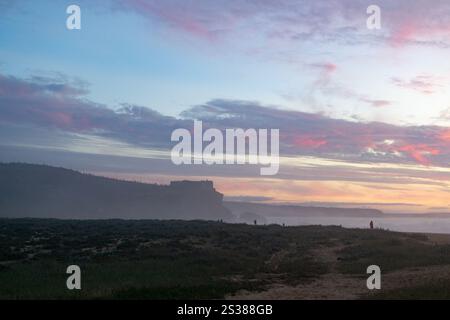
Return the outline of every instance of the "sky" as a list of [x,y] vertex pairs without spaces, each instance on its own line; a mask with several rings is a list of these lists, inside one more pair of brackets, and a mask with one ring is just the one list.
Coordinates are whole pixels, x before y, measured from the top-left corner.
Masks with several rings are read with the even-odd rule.
[[[231,199],[277,203],[303,203],[317,205],[379,208],[387,212],[450,212],[450,58],[450,2],[446,0],[425,1],[387,0],[372,1],[352,0],[96,0],[0,0],[0,162],[16,161],[56,165],[121,179],[162,183],[182,179],[212,179],[217,189]],[[278,175],[262,177],[254,165],[206,165],[176,166],[170,161],[171,132],[178,128],[192,128],[193,120],[201,120],[208,128],[276,128],[280,130],[280,169]],[[68,30],[66,8],[74,3],[81,8],[81,30]],[[381,9],[381,29],[367,29],[367,7],[374,4]]]

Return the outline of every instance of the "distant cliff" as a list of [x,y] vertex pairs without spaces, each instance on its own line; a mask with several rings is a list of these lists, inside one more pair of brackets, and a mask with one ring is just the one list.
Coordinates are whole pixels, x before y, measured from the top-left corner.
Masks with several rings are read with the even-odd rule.
[[0,217],[33,217],[83,219],[102,219],[113,218],[136,219],[177,219],[190,220],[195,219],[216,220],[220,219],[231,220],[233,216],[222,204],[223,195],[215,190],[211,181],[179,181],[166,185],[147,184],[117,180],[80,173],[76,171],[42,165],[18,164],[0,164]]

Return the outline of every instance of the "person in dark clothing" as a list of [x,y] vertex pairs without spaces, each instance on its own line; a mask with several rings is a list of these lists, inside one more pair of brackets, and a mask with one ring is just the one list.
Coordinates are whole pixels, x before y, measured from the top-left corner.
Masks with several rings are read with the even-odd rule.
[[373,229],[374,227],[373,221],[370,221],[370,229]]

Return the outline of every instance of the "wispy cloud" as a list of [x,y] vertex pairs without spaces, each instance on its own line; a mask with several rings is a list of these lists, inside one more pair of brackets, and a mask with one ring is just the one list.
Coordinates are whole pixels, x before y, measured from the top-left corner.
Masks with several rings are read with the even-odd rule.
[[429,75],[418,75],[411,79],[406,80],[395,77],[391,78],[391,80],[396,86],[412,90],[417,91],[424,94],[432,94],[440,87],[442,87],[441,83],[443,80],[441,78]]
[[180,117],[169,117],[146,107],[124,104],[115,110],[103,105],[85,99],[86,85],[78,86],[60,79],[39,79],[35,77],[24,79],[0,75],[0,105],[1,121],[6,123],[25,124],[48,128],[54,128],[68,132],[88,134],[115,139],[146,148],[171,148],[170,135],[175,128],[192,128],[192,119],[203,120],[205,127],[212,127],[220,129],[233,128],[280,128],[281,150],[282,154],[290,156],[306,155],[365,162],[418,163],[425,165],[437,165],[448,166],[450,156],[448,128],[433,126],[401,126],[377,122],[363,123],[335,119],[319,114],[286,110],[281,108],[262,105],[256,102],[233,100],[213,100],[201,105],[194,106],[181,113]]
[[190,1],[172,0],[168,1],[146,0],[116,0],[115,3],[123,9],[131,10],[149,19],[157,19],[176,30],[209,40],[234,33],[249,34],[262,33],[267,37],[291,42],[304,41],[331,41],[344,43],[348,45],[374,42],[376,38],[378,43],[382,42],[395,47],[414,44],[435,46],[441,44],[449,44],[450,34],[448,27],[450,20],[450,4],[444,0],[433,1],[433,5],[423,0],[413,1],[402,0],[396,1],[381,0],[376,3],[381,7],[383,20],[383,30],[374,38],[365,28],[367,1],[359,0],[306,1],[284,0],[275,1],[271,0],[203,1]]
[[118,139],[142,146],[153,147],[167,146],[167,138],[172,130],[182,125],[183,121],[168,117],[146,107],[124,104],[116,110],[111,109],[104,105],[87,100],[84,95],[87,91],[86,85],[78,82],[71,83],[67,79],[59,78],[48,78],[32,77],[28,79],[22,79],[11,76],[0,75],[0,110],[1,114],[0,121],[14,123],[26,123],[43,127],[52,128],[78,133],[88,133]]

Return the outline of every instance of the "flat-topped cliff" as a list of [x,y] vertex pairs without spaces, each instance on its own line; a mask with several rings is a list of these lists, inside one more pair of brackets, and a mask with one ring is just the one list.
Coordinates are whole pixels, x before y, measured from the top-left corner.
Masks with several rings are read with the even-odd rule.
[[0,164],[0,217],[25,217],[87,219],[105,219],[114,218],[137,219],[176,219],[191,220],[195,219],[216,220],[220,219],[227,220],[232,219],[232,213],[222,205],[223,195],[215,190],[212,181],[175,181],[167,185],[147,184],[135,182],[125,181],[85,174],[72,170],[41,165],[36,165],[13,163],[11,164]]

